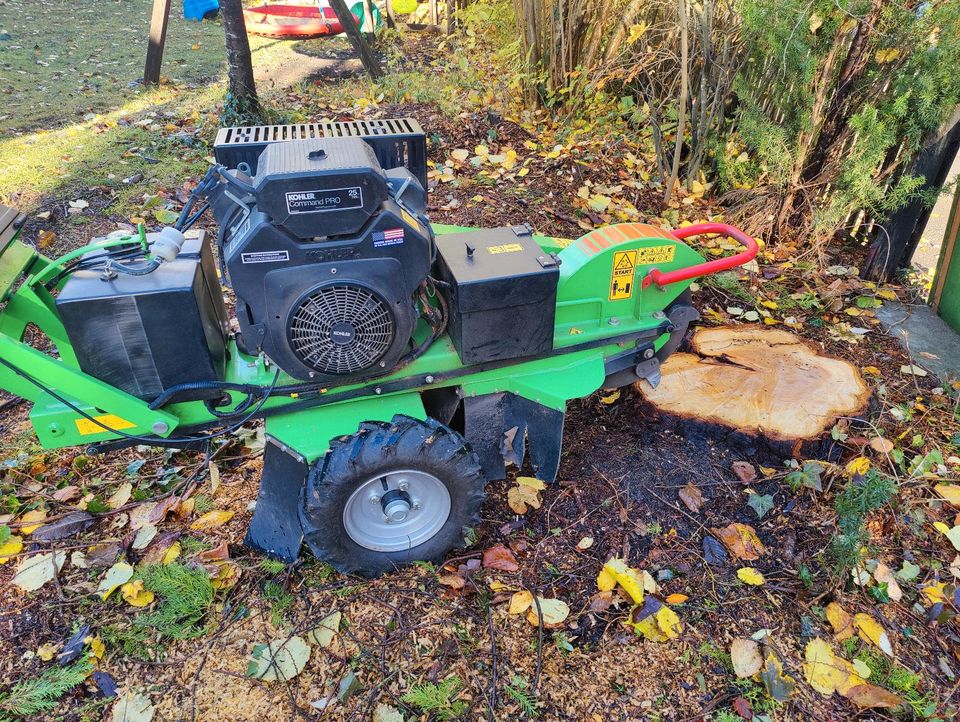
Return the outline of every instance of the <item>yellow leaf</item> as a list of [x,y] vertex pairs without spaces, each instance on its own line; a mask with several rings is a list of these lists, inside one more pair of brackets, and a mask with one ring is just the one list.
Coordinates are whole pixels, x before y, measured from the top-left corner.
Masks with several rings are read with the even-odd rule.
[[502,160],[501,165],[505,170],[512,170],[517,164],[517,155],[516,150],[510,149],[504,154],[504,159]]
[[881,372],[878,367],[872,366],[865,366],[860,370],[865,374],[879,376]]
[[935,485],[934,489],[942,498],[955,506],[960,506],[960,485],[943,483]]
[[530,507],[535,508],[540,508],[542,502],[539,492],[544,486],[537,487],[523,482],[528,477],[518,477],[516,486],[510,488],[507,497],[508,504],[515,513],[522,515],[526,513]]
[[744,567],[737,570],[737,575],[740,580],[746,584],[756,586],[764,585],[765,580],[762,574],[754,568]]
[[5,543],[0,545],[0,564],[5,564],[12,560],[15,556],[21,552],[23,548],[23,541],[21,537],[17,535],[11,535]]
[[600,400],[602,404],[606,405],[610,405],[617,401],[620,398],[621,394],[620,390],[615,390],[614,392],[606,396],[601,396]]
[[768,309],[774,310],[780,308],[776,302],[768,300],[764,300],[760,302],[760,305]]
[[102,600],[106,600],[112,593],[115,589],[128,582],[133,575],[134,571],[133,567],[129,564],[124,562],[117,562],[108,570],[103,578],[100,582],[97,590]]
[[682,630],[682,625],[677,614],[668,606],[662,604],[656,612],[633,624],[635,630],[649,640],[656,642],[665,642],[678,636]]
[[537,143],[530,140],[526,140],[522,143],[527,149],[533,151],[537,150]]
[[533,602],[533,597],[532,593],[526,590],[521,590],[513,594],[511,598],[508,610],[508,614],[514,615],[524,613],[529,609]]
[[947,601],[944,593],[945,583],[941,582],[938,582],[921,589],[921,594],[930,602],[934,604],[939,603],[944,603]]
[[949,533],[951,528],[945,523],[940,521],[935,521],[933,525],[935,529],[945,535]]
[[178,541],[171,544],[164,553],[161,562],[164,565],[170,564],[180,556],[181,552],[181,543]]
[[127,503],[131,497],[133,488],[132,483],[126,482],[119,487],[107,500],[107,504],[109,508],[115,510]]
[[826,696],[832,695],[838,688],[847,685],[849,674],[838,662],[829,644],[820,638],[814,638],[809,641],[805,650],[805,658],[806,662],[803,666],[803,671],[806,679],[815,690]]
[[561,626],[569,615],[569,606],[564,602],[557,599],[548,599],[537,597],[537,603],[531,603],[527,616],[528,622],[534,626],[538,626],[542,617],[544,628],[553,628]]
[[627,40],[628,44],[632,44],[639,40],[646,32],[649,26],[644,22],[630,25],[628,38]]
[[234,512],[227,510],[216,510],[205,513],[190,525],[190,529],[195,531],[211,529],[221,526],[233,517]]
[[644,599],[644,580],[642,574],[637,570],[628,566],[622,559],[613,558],[606,562],[603,569],[609,573],[636,604],[642,604]]
[[57,647],[50,643],[46,643],[37,648],[36,654],[42,661],[47,662],[51,661],[57,652]]
[[85,638],[84,642],[90,646],[90,656],[95,660],[101,660],[105,652],[105,644],[98,635]]
[[41,526],[43,523],[30,523],[33,522],[42,522],[47,516],[46,511],[38,509],[26,512],[19,520],[22,523],[28,523],[19,528],[19,532],[25,536],[29,535]]
[[599,591],[604,592],[613,590],[616,585],[616,577],[604,566],[598,575],[597,580],[597,586]]
[[668,604],[675,605],[683,604],[685,602],[690,598],[688,596],[680,593],[673,593],[675,594],[668,595],[665,600]]
[[897,295],[893,290],[887,289],[881,289],[876,292],[876,295],[882,299],[886,300],[893,301],[897,300]]
[[125,601],[132,606],[137,607],[145,607],[154,601],[154,593],[144,588],[144,582],[140,579],[123,584],[121,588],[121,593]]
[[518,177],[525,177],[530,171],[531,170],[527,167],[523,167],[517,172]]
[[835,633],[835,638],[839,641],[843,641],[854,635],[854,633],[852,617],[836,602],[832,602],[826,606],[825,612],[827,619],[833,628]]
[[859,613],[854,616],[853,622],[858,631],[859,635],[863,640],[871,643],[889,656],[893,657],[893,649],[887,633],[879,623],[869,615],[864,613]]
[[240,571],[236,565],[230,562],[223,562],[217,565],[217,573],[211,577],[211,586],[217,590],[224,590],[233,587],[239,579]]
[[483,158],[489,156],[489,148],[485,145],[477,145],[474,150],[475,155],[479,156]]
[[849,477],[866,474],[870,467],[870,460],[865,457],[861,456],[854,459],[847,464],[845,468],[845,474]]
[[470,154],[468,150],[464,149],[457,149],[451,152],[451,157],[460,162],[466,161]]

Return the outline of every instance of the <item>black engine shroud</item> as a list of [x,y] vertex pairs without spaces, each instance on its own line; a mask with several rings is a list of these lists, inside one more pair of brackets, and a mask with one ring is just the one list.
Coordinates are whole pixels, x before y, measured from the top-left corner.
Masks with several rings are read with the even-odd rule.
[[367,378],[391,371],[408,349],[418,318],[415,294],[429,274],[435,251],[432,234],[425,216],[425,189],[405,167],[383,171],[370,145],[356,138],[320,138],[272,143],[263,150],[255,177],[246,176],[241,169],[228,171],[237,183],[221,182],[208,198],[221,228],[218,243],[223,273],[235,293],[242,348],[249,353],[263,352],[287,373],[302,380],[341,382]]

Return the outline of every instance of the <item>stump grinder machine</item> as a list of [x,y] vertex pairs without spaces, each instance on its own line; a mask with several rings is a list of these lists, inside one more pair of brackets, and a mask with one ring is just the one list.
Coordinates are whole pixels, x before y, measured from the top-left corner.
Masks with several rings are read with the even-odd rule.
[[[197,449],[255,419],[264,419],[267,443],[258,498],[245,544],[281,560],[294,561],[304,541],[313,553],[339,570],[372,576],[414,560],[436,560],[462,541],[464,529],[477,522],[486,483],[504,477],[506,464],[524,465],[548,483],[558,475],[565,405],[569,400],[644,379],[657,383],[661,363],[679,345],[689,324],[698,318],[688,291],[691,279],[747,263],[758,252],[755,241],[730,225],[709,223],[668,231],[636,223],[611,225],[569,242],[536,236],[528,225],[479,230],[431,224],[426,215],[426,142],[415,120],[396,120],[221,129],[215,147],[216,163],[197,186],[174,227],[106,236],[56,259],[47,258],[19,236],[25,217],[0,206],[0,387],[31,402],[30,420],[43,447],[86,445],[94,454],[132,445]],[[745,246],[742,252],[707,262],[682,240],[700,234],[722,234]],[[191,227],[209,209],[220,227],[215,238]],[[231,289],[232,319],[220,283]]]

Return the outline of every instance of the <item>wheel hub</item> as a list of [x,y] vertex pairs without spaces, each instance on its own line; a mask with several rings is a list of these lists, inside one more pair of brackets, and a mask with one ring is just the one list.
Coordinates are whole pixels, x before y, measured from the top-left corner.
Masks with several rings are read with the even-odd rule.
[[445,484],[438,478],[426,472],[411,470],[400,470],[370,478],[358,485],[345,504],[343,512],[343,525],[348,536],[359,545],[375,551],[401,551],[424,543],[440,531],[449,516],[451,508],[450,495]]

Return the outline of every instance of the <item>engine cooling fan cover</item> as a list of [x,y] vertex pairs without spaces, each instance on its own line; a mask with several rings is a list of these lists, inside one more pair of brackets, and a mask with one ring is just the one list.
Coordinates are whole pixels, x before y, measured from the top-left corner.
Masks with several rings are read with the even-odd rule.
[[287,334],[290,347],[303,364],[323,374],[342,376],[359,373],[375,365],[383,358],[394,343],[397,330],[397,323],[390,303],[375,291],[360,284],[348,283],[337,283],[314,288],[306,293],[293,305],[288,320]]

